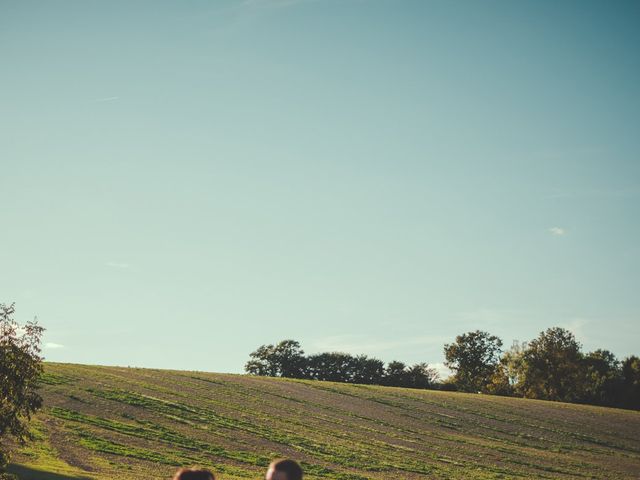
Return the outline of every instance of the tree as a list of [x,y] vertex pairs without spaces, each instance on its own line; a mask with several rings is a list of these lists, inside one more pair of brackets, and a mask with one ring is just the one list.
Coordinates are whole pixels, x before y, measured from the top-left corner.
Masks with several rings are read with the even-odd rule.
[[[15,304],[8,305],[0,304],[0,440],[7,435],[13,436],[21,443],[30,438],[28,423],[32,416],[42,405],[42,399],[37,391],[37,383],[42,371],[42,360],[40,346],[41,337],[44,329],[35,322],[29,322],[21,326],[12,318],[15,311]],[[8,461],[8,454],[0,444],[0,472],[5,467]]]
[[439,378],[437,371],[426,363],[417,363],[408,369],[406,373],[407,383],[409,388],[428,389],[433,388],[437,382]]
[[630,356],[623,361],[621,366],[622,382],[621,391],[618,399],[617,404],[625,408],[640,410],[640,358],[636,356]]
[[519,342],[516,340],[508,350],[503,353],[486,388],[487,393],[505,396],[510,396],[519,394],[521,386],[521,381],[523,377],[523,360],[524,352],[527,346],[526,342]]
[[387,366],[385,370],[384,381],[383,380],[384,385],[393,386],[406,386],[407,380],[407,374],[406,367],[405,363],[398,361],[391,361]]
[[315,354],[308,357],[307,361],[309,377],[316,380],[339,382],[352,382],[355,370],[356,358],[349,354],[340,352],[326,352]]
[[486,385],[491,382],[491,378],[499,361],[502,344],[502,340],[484,331],[477,330],[456,337],[455,343],[445,345],[444,349],[445,357],[445,365],[454,371],[454,379],[458,389],[462,391],[473,392],[483,391]]
[[418,363],[410,367],[404,363],[399,361],[393,361],[388,364],[383,378],[381,383],[388,386],[425,389],[434,388],[439,379],[437,371],[426,363]]
[[584,389],[583,396],[581,400],[591,404],[604,405],[614,405],[622,380],[620,364],[613,353],[607,350],[598,349],[585,355],[583,359]]
[[530,342],[524,352],[523,359],[522,379],[519,386],[524,397],[562,401],[579,401],[584,394],[584,382],[581,346],[570,331],[559,327],[554,327],[540,333],[538,337]]
[[245,371],[250,374],[260,376],[270,376],[274,377],[278,375],[278,367],[275,361],[275,357],[273,353],[274,345],[262,345],[255,350],[254,352],[250,353],[250,360],[245,365]]
[[384,374],[384,362],[378,359],[368,357],[365,355],[358,355],[353,361],[353,376],[352,380],[354,383],[369,384],[380,384]]
[[280,376],[290,378],[300,378],[304,376],[305,362],[304,352],[301,347],[300,343],[294,340],[285,340],[278,343],[274,350],[276,361],[279,366],[279,372]]
[[303,378],[305,375],[305,367],[306,361],[303,350],[301,348],[300,343],[294,340],[284,340],[275,345],[265,345],[261,346],[255,351],[250,354],[250,359],[245,366],[245,371],[251,374],[263,376],[278,376],[292,378]]

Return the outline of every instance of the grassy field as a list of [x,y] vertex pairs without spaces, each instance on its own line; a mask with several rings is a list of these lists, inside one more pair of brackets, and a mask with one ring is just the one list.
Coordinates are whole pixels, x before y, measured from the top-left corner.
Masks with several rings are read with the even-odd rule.
[[169,479],[177,466],[199,465],[211,468],[223,479],[263,478],[265,467],[273,457],[286,456],[301,460],[309,479],[361,480],[368,479],[475,479],[550,478],[625,479],[640,478],[640,412],[488,396],[222,374],[59,364],[47,364],[42,392],[46,406],[32,424],[37,439],[15,453],[12,470],[23,479],[54,480],[85,479]]

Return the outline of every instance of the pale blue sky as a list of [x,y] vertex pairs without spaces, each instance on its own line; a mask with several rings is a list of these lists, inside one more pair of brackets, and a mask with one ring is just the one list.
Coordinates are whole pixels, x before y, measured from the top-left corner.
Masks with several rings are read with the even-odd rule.
[[337,349],[412,362],[442,362],[442,345],[467,330],[485,329],[510,341],[531,339],[548,326],[565,326],[574,331],[587,350],[604,347],[621,356],[640,353],[640,30],[640,2],[327,0],[30,2],[0,0],[0,214],[4,223],[0,237],[0,302],[16,302],[21,322],[37,315],[45,328],[48,360],[237,372],[255,347],[285,338],[299,339],[308,352]]

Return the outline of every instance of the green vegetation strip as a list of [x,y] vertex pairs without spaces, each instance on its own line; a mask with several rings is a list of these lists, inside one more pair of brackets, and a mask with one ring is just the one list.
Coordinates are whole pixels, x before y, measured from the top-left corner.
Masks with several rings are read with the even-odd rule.
[[[152,441],[158,441],[176,447],[221,458],[225,458],[264,468],[270,463],[272,456],[257,455],[251,452],[235,452],[197,440],[189,438],[158,425],[147,422],[132,424],[84,414],[74,411],[57,407],[53,407],[49,410],[52,415],[60,419],[90,425],[123,434]],[[75,432],[79,435],[81,445],[92,450],[118,455],[157,462],[169,465],[184,465],[194,460],[202,462],[202,457],[186,457],[178,455],[167,455],[146,449],[131,447],[98,437],[85,429],[75,428]],[[366,480],[367,478],[360,475],[340,472],[313,464],[306,463],[306,470],[308,474],[339,480]],[[234,474],[251,475],[243,470],[233,469]],[[220,466],[218,471],[229,471],[228,467]]]

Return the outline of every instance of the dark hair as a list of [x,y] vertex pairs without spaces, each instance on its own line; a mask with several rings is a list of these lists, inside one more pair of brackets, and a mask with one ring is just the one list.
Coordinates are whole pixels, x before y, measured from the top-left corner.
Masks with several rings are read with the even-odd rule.
[[189,468],[180,468],[176,473],[173,478],[173,480],[215,480],[214,474],[210,471],[205,469]]
[[296,461],[289,459],[280,459],[272,462],[271,466],[273,467],[275,471],[282,472],[287,475],[287,480],[302,480],[303,474],[302,468]]

